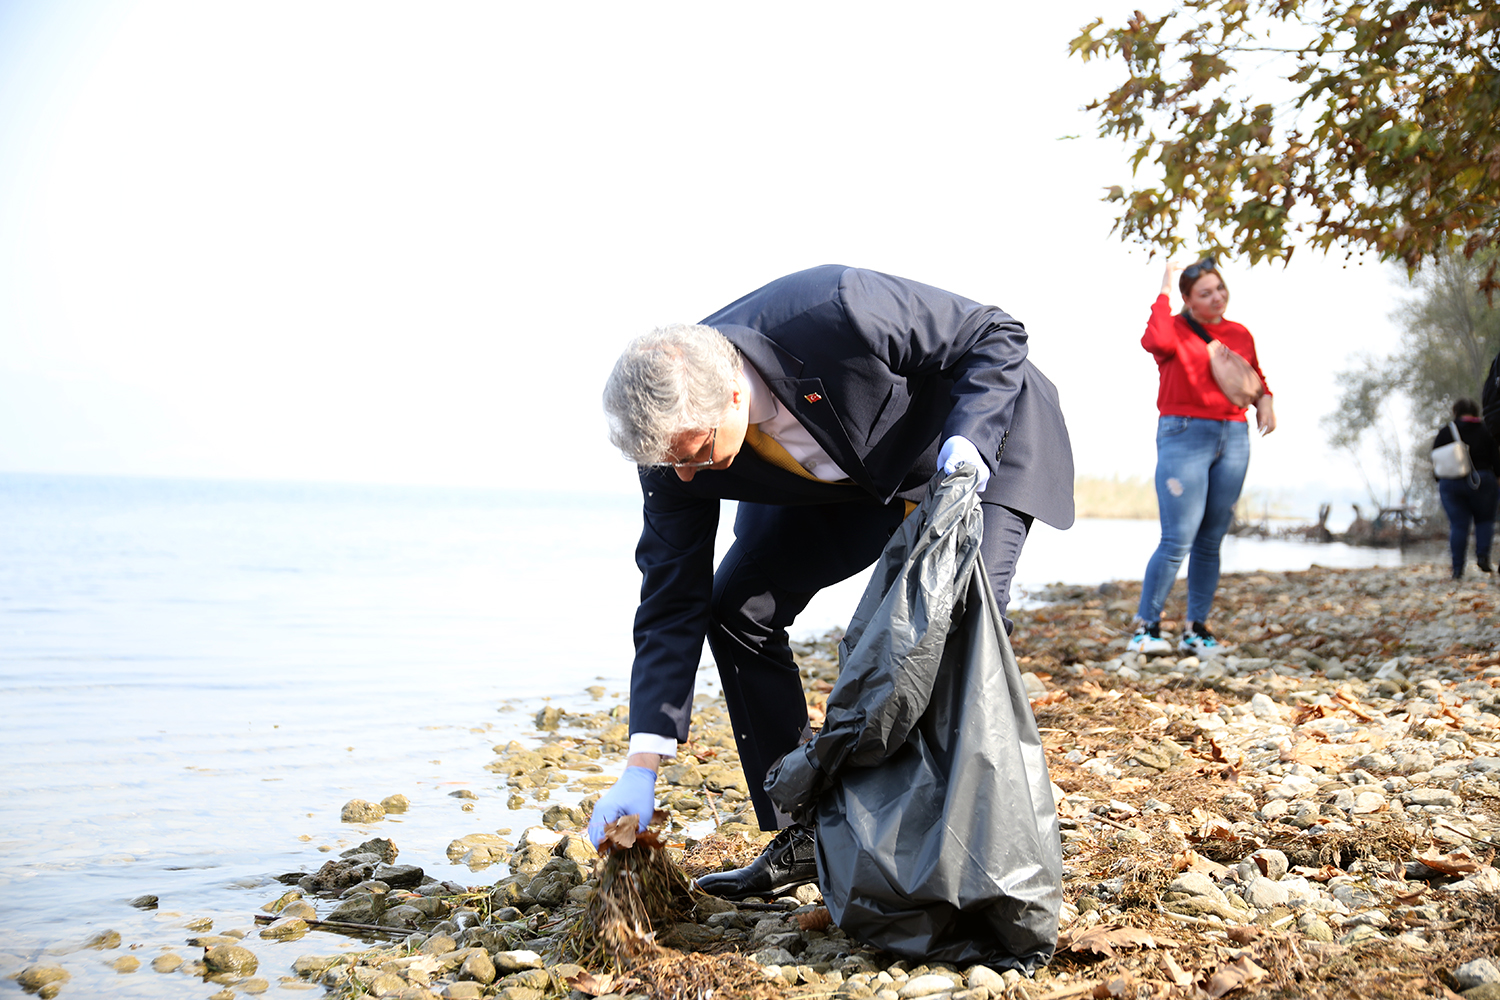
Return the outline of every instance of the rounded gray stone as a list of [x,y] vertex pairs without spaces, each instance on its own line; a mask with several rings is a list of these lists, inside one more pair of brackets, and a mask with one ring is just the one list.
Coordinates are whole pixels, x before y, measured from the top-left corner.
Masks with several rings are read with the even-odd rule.
[[1489,983],[1500,983],[1500,968],[1487,958],[1479,958],[1459,966],[1454,971],[1453,975],[1461,990],[1466,990]]

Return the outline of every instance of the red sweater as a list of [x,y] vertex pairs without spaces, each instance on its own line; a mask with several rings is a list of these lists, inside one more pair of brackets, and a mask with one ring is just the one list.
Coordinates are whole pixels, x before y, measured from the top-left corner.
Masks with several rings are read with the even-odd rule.
[[[1141,342],[1143,347],[1154,356],[1159,367],[1160,382],[1157,405],[1161,415],[1194,417],[1218,420],[1246,422],[1245,409],[1232,404],[1219,388],[1211,373],[1207,344],[1196,335],[1182,317],[1171,313],[1168,295],[1162,294],[1153,302],[1150,318]],[[1259,366],[1252,335],[1245,327],[1228,319],[1204,327],[1205,331],[1247,360],[1265,383],[1265,377]]]

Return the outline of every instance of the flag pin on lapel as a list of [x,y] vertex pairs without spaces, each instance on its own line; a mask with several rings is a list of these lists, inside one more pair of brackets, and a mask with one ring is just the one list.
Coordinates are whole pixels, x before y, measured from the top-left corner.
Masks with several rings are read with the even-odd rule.
[[816,392],[805,394],[804,398],[810,403],[817,403],[823,398],[821,394]]

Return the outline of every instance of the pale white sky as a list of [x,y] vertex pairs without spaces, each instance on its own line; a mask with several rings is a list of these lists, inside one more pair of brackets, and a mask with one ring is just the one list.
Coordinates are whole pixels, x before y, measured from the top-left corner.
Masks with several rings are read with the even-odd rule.
[[[1137,3],[911,5],[879,2],[633,3],[130,2],[8,0],[0,19],[0,471],[340,480],[635,491],[633,469],[607,446],[598,396],[607,371],[627,338],[661,323],[695,320],[779,274],[834,261],[888,271],[1000,305],[1028,325],[1033,359],[1060,387],[1080,473],[1150,476],[1154,463],[1156,367],[1138,343],[1162,265],[1113,238],[1102,190],[1129,177],[1121,143],[1099,140],[1082,104],[1105,91],[1117,69],[1067,58],[1067,43],[1094,13],[1119,15]],[[1318,420],[1334,403],[1333,373],[1353,349],[1389,350],[1397,336],[1386,317],[1402,292],[1390,267],[1300,253],[1289,269],[1226,261],[1232,317],[1251,327],[1276,398],[1281,430],[1255,443],[1249,487],[1273,492],[1359,490],[1353,467],[1326,448]]]

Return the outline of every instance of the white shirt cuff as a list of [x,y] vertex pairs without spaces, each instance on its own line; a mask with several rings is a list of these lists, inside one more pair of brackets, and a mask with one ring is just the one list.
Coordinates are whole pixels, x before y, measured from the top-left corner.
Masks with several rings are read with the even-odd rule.
[[659,755],[664,758],[676,758],[678,745],[675,738],[646,733],[635,733],[630,736],[628,753],[632,755],[638,753],[650,753]]

